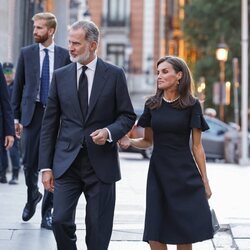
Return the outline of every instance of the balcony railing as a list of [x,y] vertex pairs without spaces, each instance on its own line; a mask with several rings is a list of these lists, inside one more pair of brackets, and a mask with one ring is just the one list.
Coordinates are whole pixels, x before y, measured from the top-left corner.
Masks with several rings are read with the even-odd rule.
[[102,27],[111,27],[109,28],[116,27],[123,27],[128,28],[130,25],[130,16],[127,16],[122,19],[110,19],[109,16],[103,16],[102,19]]

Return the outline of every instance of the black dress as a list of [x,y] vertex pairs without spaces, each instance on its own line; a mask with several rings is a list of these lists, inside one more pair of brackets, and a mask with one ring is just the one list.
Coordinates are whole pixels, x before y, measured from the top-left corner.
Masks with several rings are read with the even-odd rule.
[[160,108],[152,110],[145,107],[144,111],[137,124],[143,127],[151,127],[153,131],[154,148],[150,162],[147,183],[146,214],[143,241],[157,241],[166,244],[185,244],[192,243],[213,238],[213,233],[210,210],[201,176],[194,160],[189,146],[190,134],[192,128],[199,128],[203,131],[209,129],[208,125],[203,117],[199,101],[196,101],[194,105],[185,109],[181,110],[172,107],[172,105],[163,100]]

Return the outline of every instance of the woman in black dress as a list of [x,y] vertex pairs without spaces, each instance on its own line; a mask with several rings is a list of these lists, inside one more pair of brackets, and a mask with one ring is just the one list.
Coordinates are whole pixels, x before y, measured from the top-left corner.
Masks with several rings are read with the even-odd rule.
[[[185,62],[180,58],[171,56],[167,56],[160,59],[157,63],[157,70],[158,74],[157,83],[157,91],[155,95],[149,98],[146,102],[144,111],[139,120],[137,125],[145,128],[144,138],[132,139],[127,137],[120,140],[120,145],[125,148],[129,146],[133,146],[139,148],[147,148],[153,144],[154,148],[150,162],[147,183],[146,214],[143,240],[149,243],[152,250],[167,250],[167,244],[176,244],[178,250],[191,250],[193,243],[213,238],[213,233],[210,210],[207,199],[212,195],[207,176],[204,150],[201,141],[201,132],[210,129],[203,117],[199,101],[192,94],[192,90],[193,80],[189,69]],[[192,151],[189,145],[190,133],[192,134]]]

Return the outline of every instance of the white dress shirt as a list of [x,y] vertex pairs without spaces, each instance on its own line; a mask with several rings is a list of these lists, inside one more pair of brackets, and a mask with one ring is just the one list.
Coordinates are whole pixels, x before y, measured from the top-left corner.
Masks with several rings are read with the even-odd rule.
[[[94,76],[96,68],[97,61],[97,57],[95,57],[95,59],[89,63],[90,64],[84,65],[88,67],[85,72],[86,75],[88,80],[88,104],[89,102],[90,96],[92,89]],[[77,62],[77,90],[79,87],[79,82],[80,76],[82,72],[82,67],[85,66]]]

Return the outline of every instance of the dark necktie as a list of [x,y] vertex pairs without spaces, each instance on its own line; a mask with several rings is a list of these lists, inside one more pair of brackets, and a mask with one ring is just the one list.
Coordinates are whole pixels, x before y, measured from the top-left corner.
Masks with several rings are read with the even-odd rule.
[[86,71],[88,67],[87,66],[83,66],[82,68],[82,72],[80,76],[79,81],[78,96],[81,109],[84,119],[86,118],[88,107],[88,80],[86,75],[85,72]]
[[49,60],[48,49],[44,49],[45,55],[43,62],[42,69],[41,77],[40,94],[40,102],[44,105],[46,105],[48,97],[49,87],[50,76],[49,67]]

